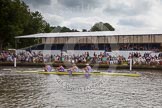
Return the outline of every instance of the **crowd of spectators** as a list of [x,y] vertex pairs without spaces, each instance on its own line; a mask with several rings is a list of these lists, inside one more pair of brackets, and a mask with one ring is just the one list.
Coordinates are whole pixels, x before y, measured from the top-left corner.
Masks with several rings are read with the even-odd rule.
[[7,62],[5,61],[9,62],[13,62],[14,61],[15,53],[10,51],[0,51],[0,62]]
[[108,53],[104,52],[99,54],[97,54],[94,52],[93,56],[90,56],[89,52],[86,52],[82,54],[76,55],[75,54],[71,55],[61,53],[60,55],[48,54],[43,54],[41,51],[37,53],[35,52],[23,51],[25,52],[20,52],[15,56],[16,55],[12,52],[6,51],[1,51],[0,54],[0,62],[12,62],[14,61],[14,57],[16,57],[18,62],[39,63],[50,63],[48,62],[57,63],[62,62],[79,63],[88,63],[86,62],[93,64],[119,64],[128,63],[129,65],[129,59],[131,59],[133,60],[133,64],[138,65],[157,65],[161,59],[157,55],[153,55],[150,53],[146,53],[142,55],[139,53],[138,52],[132,53],[129,54],[128,58],[123,57],[125,56],[119,55],[113,56]]
[[114,56],[109,55],[106,53],[102,53],[102,52],[99,54],[98,55],[94,52],[93,56],[91,56],[90,57],[89,52],[86,52],[82,54],[78,55],[72,54],[74,55],[69,55],[65,54],[65,55],[61,53],[60,55],[48,54],[43,55],[43,53],[41,51],[37,53],[33,52],[26,51],[18,53],[16,56],[15,55],[14,53],[2,51],[1,53],[0,51],[0,61],[3,62],[13,62],[14,60],[14,56],[15,58],[16,57],[18,62],[22,62],[22,63],[26,62],[31,63],[46,63],[50,62],[54,63],[63,62],[80,63],[87,63],[87,62],[95,64],[97,63],[114,64],[120,64],[124,61],[127,60],[122,56],[120,56],[120,55],[116,57]]
[[138,65],[158,65],[160,63],[161,57],[156,55],[152,55],[151,53],[144,53],[142,56],[140,53],[136,52],[137,53],[130,53],[128,59],[132,59],[133,60],[133,64]]
[[122,56],[117,56],[117,57],[109,55],[106,53],[101,53],[97,55],[94,51],[94,53],[92,57],[91,55],[90,57],[89,52],[86,52],[82,54],[78,55],[73,54],[73,55],[62,54],[62,52],[60,55],[46,54],[44,55],[40,52],[37,53],[33,52],[32,53],[28,52],[22,52],[18,54],[17,55],[17,61],[24,62],[41,63],[43,62],[44,63],[52,62],[53,63],[65,62],[76,63],[86,63],[88,62],[94,64],[98,63],[111,64],[120,64],[124,61],[126,61],[126,59]]
[[150,47],[152,46],[148,47],[147,45],[142,45],[136,44],[132,45],[134,44],[124,44],[120,45],[119,51],[120,50],[134,50],[141,51],[145,51],[149,50],[150,51],[159,52],[159,48],[156,46],[154,46]]

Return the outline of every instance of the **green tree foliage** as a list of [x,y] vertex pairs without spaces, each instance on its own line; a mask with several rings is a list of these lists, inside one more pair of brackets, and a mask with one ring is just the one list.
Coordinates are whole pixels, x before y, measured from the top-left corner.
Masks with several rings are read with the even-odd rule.
[[87,29],[82,29],[82,32],[87,32]]
[[76,29],[72,29],[71,32],[80,32]]
[[91,29],[90,31],[114,31],[115,29],[108,23],[99,22],[99,23],[94,24]]
[[[9,46],[14,47],[15,44],[14,37],[20,35],[25,35],[37,33],[50,32],[51,30],[50,25],[45,21],[44,21],[42,16],[38,11],[34,12],[30,12],[30,11],[27,5],[23,2],[19,0],[0,0],[0,49],[4,48]],[[29,41],[25,40],[21,42],[19,46],[23,46],[25,42],[26,43],[30,44],[35,42],[35,40],[33,39]]]
[[63,27],[57,26],[56,27],[54,26],[51,27],[52,31],[50,32],[56,33],[60,32],[62,28]]
[[59,32],[70,32],[71,30],[70,29],[66,27],[62,27],[61,31]]
[[[52,29],[51,29],[49,24],[44,20],[43,19],[42,15],[37,11],[35,12],[31,12],[31,15],[30,16],[28,25],[24,27],[24,30],[23,35],[35,34],[40,33],[47,33],[51,32]],[[37,38],[35,39],[20,39],[22,40],[18,42],[21,42],[18,44],[18,48],[21,48],[35,44],[37,44],[42,40]]]
[[13,44],[14,42],[13,38],[14,38],[15,35],[19,35],[19,34],[23,33],[23,26],[27,24],[26,22],[27,16],[28,18],[28,14],[27,11],[28,13],[27,6],[23,3],[22,3],[18,0],[1,0],[0,3],[0,8],[1,6],[0,11],[0,49],[2,49],[2,47],[7,46],[9,44]]
[[65,32],[79,32],[79,31],[75,29],[71,29],[67,27],[63,26],[65,27],[55,26],[57,27],[51,27],[52,31],[50,31],[54,33]]

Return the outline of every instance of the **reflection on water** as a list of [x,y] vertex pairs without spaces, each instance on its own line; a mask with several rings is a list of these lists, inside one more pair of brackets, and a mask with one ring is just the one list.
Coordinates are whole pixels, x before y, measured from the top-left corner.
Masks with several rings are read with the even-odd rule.
[[[1,67],[0,70],[0,108],[78,108],[82,107],[87,108],[106,108],[113,107],[117,108],[121,107],[126,108],[141,108],[145,107],[146,108],[150,107],[161,108],[162,106],[162,73],[159,71],[137,71],[142,73],[142,77],[137,77],[133,78],[131,77],[127,77],[97,76],[90,76],[89,80],[82,76],[68,76],[46,75],[40,74],[24,73],[26,74],[20,73],[15,73],[16,69],[9,67],[12,71],[3,69],[7,67]],[[19,70],[29,70],[29,68],[16,68]],[[31,70],[38,70],[36,68]]]

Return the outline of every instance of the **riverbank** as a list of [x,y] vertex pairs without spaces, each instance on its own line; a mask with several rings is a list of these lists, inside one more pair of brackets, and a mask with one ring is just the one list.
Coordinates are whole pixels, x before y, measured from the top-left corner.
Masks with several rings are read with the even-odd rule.
[[[112,64],[114,65],[102,64],[89,64],[93,67],[91,68],[107,68],[108,70],[108,68],[112,69],[110,68],[115,69],[129,69],[129,65],[125,64],[120,65],[116,65]],[[162,70],[162,65],[133,65],[132,69],[144,69],[151,70],[149,69],[154,70]],[[44,65],[44,63],[17,63],[17,67],[43,67]],[[60,65],[60,64],[67,68],[71,66],[73,64],[69,63],[55,63],[51,64],[53,67],[56,67]],[[10,62],[0,62],[0,66],[14,66],[14,64]],[[80,63],[76,64],[79,68],[82,68],[86,66],[84,63]]]

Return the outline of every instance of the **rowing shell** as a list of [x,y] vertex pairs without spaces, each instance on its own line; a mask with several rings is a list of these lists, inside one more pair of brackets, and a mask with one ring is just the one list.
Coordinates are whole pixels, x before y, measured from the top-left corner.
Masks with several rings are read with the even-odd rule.
[[[93,75],[101,75],[116,76],[123,76],[136,77],[140,77],[141,75],[142,74],[132,73],[115,73],[101,72],[92,72],[88,74]],[[67,72],[49,72],[35,71],[18,71],[16,72],[27,73],[34,73],[43,74],[47,74],[62,75],[69,75],[69,73]],[[71,75],[85,75],[85,73],[83,72],[72,72]]]

